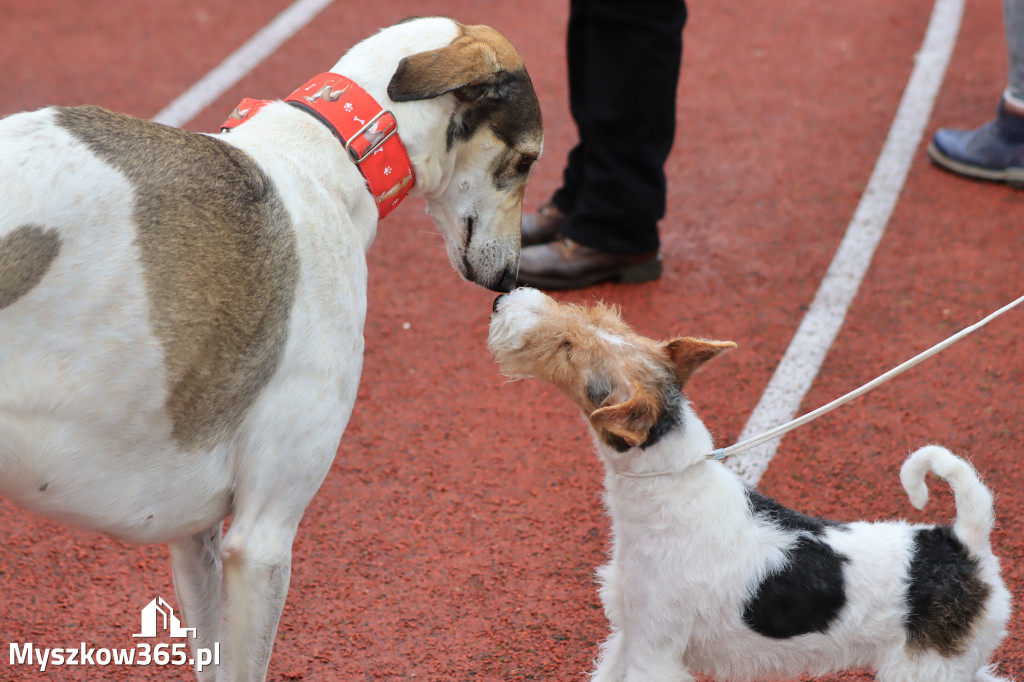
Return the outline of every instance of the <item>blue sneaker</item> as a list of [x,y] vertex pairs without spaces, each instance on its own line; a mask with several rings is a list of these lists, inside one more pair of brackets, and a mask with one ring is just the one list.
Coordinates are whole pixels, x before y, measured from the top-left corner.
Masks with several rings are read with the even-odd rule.
[[944,128],[937,131],[928,148],[929,155],[936,164],[948,170],[977,179],[1005,182],[1024,189],[1024,118],[1006,112],[1001,99],[996,119],[974,130],[967,131]]

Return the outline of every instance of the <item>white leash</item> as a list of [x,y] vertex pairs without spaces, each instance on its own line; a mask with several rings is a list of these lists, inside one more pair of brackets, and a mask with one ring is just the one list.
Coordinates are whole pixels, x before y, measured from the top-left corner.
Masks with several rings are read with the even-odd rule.
[[[1022,303],[1024,295],[976,323],[966,328],[855,390],[813,411],[770,430],[760,435],[740,442],[728,447],[716,449],[705,456],[705,460],[720,460],[753,448],[810,422],[886,382],[941,351]],[[635,473],[620,469],[612,463],[616,473],[622,476],[632,478],[650,478],[679,473],[686,469],[639,473]]]
[[717,449],[707,455],[707,459],[721,460],[732,455],[743,452],[775,438],[779,437],[829,412],[871,390],[904,372],[908,369],[931,357],[1015,307],[1024,302],[1024,295],[979,321],[882,375],[857,389],[817,409],[780,426],[774,428],[760,435],[735,444],[726,448]]

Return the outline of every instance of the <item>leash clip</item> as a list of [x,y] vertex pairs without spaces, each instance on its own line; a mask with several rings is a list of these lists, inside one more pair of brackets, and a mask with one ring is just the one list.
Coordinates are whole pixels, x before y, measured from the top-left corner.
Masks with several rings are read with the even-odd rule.
[[389,110],[382,109],[379,113],[372,118],[350,138],[344,142],[344,147],[352,159],[357,165],[363,162],[397,132],[397,122]]

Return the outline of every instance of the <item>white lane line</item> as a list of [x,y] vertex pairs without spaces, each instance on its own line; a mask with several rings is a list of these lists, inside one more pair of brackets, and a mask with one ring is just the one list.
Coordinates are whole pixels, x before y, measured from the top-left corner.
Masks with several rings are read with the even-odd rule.
[[[929,118],[954,47],[966,0],[936,0],[923,43],[887,138],[854,216],[809,309],[739,438],[743,441],[789,421],[795,416],[841,327],[897,202]],[[730,459],[728,464],[747,484],[753,486],[758,483],[776,452],[780,441],[775,439]]]
[[296,0],[279,15],[205,76],[153,117],[153,121],[177,127],[183,126],[213,102],[312,20],[318,14],[330,4],[333,0]]

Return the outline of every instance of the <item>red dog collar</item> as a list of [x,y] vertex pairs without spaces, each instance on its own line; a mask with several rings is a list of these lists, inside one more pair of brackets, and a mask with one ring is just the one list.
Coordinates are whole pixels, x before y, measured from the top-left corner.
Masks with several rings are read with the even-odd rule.
[[[369,94],[350,79],[333,73],[321,73],[283,100],[307,112],[325,124],[341,142],[351,158],[359,167],[376,202],[380,220],[389,214],[405,197],[415,183],[415,176],[410,159],[397,134],[397,122],[391,113],[380,106]],[[222,126],[222,132],[228,131],[245,122],[271,101],[245,98]]]

